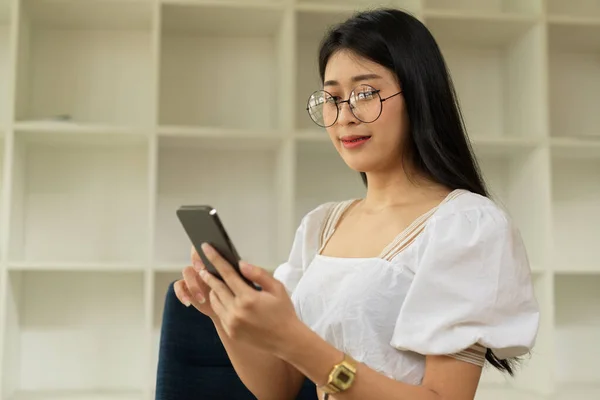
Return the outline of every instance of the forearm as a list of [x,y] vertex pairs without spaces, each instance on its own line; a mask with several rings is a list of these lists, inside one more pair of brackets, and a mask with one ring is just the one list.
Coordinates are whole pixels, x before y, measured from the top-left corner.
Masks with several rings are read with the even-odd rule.
[[[325,384],[332,367],[343,359],[343,353],[320,338],[317,334],[301,326],[290,329],[291,340],[292,345],[288,346],[277,355],[294,367],[301,373],[320,386]],[[406,384],[387,377],[370,368],[363,364],[359,363],[355,382],[348,391],[330,396],[330,400],[440,400],[440,396],[426,387]]]
[[215,318],[214,323],[218,334],[224,346],[236,372],[247,388],[260,400],[274,399],[278,400],[295,398],[304,378],[296,369],[286,362],[269,353],[257,349],[248,345],[231,340],[223,329],[219,321]]

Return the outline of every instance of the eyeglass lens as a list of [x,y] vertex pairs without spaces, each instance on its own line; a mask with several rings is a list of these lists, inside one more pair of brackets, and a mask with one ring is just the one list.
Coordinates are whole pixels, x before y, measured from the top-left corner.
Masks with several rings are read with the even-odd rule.
[[[381,101],[377,90],[367,85],[361,85],[353,90],[350,95],[348,101],[350,109],[356,118],[362,122],[368,123],[372,122],[378,118],[381,112]],[[310,116],[315,123],[323,127],[327,127],[331,126],[337,121],[340,110],[344,102],[333,96],[324,90],[320,90],[313,93],[310,97],[308,103],[308,111]]]

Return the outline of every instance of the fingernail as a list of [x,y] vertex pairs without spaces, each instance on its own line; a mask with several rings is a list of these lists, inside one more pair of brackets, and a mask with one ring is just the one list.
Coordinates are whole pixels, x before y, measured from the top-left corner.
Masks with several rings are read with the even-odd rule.
[[203,243],[201,246],[202,249],[206,255],[210,257],[210,256],[214,255],[214,251],[212,247],[207,243]]
[[196,300],[201,304],[202,304],[205,302],[205,298],[200,294],[197,294],[196,296]]
[[187,307],[189,307],[191,305],[191,301],[187,298],[184,298],[183,300],[183,304]]
[[244,261],[240,261],[240,268],[242,271],[243,272],[247,273],[251,271],[252,270],[252,266],[248,263]]
[[206,280],[206,279],[208,275],[208,273],[206,269],[201,269],[199,273],[200,277],[204,280]]

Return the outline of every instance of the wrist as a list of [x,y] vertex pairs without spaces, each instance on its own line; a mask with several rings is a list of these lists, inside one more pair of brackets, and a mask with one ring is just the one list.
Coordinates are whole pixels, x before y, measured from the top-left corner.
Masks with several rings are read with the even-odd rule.
[[309,328],[298,319],[295,318],[291,321],[281,325],[282,329],[280,334],[278,335],[280,339],[276,342],[273,351],[274,355],[281,359],[290,363],[294,360],[299,349],[303,346],[305,346],[307,335],[311,332]]
[[344,359],[345,354],[325,341],[307,326],[300,321],[295,324],[290,325],[287,343],[287,346],[282,346],[275,355],[276,356],[294,367],[314,382],[319,387],[326,384],[333,367]]

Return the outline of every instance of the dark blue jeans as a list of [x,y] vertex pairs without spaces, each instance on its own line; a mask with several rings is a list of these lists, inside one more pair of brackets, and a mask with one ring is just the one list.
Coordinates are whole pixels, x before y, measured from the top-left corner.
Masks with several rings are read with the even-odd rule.
[[[182,305],[176,297],[171,283],[166,296],[161,333],[155,400],[246,400],[255,399],[236,374],[211,320],[192,307],[188,308]],[[314,383],[307,379],[295,400],[317,400]]]

